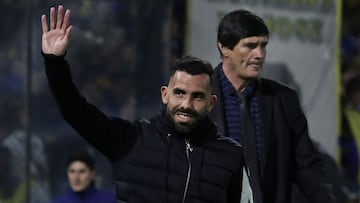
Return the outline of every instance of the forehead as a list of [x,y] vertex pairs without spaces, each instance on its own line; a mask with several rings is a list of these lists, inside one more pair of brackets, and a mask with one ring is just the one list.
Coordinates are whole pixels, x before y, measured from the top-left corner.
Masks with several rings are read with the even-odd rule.
[[68,168],[70,170],[90,170],[85,163],[84,163],[80,161],[75,161],[71,163]]
[[187,73],[183,71],[176,71],[170,81],[169,86],[173,88],[179,88],[190,91],[202,91],[210,89],[210,79],[209,75],[205,74],[192,75]]
[[248,37],[240,39],[239,43],[267,43],[268,41],[268,37],[266,36],[250,36],[252,37]]

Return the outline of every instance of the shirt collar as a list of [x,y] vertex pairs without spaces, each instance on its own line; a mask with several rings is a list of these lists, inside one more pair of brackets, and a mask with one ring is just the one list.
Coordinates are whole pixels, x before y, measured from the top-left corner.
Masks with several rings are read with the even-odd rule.
[[[222,87],[223,90],[223,94],[225,97],[237,95],[237,91],[234,86],[233,86],[225,75],[223,71],[222,65],[221,67],[220,65],[219,71],[219,75],[220,83]],[[247,86],[244,91],[243,94],[245,94],[247,98],[252,97],[253,97],[256,90],[257,84],[256,80],[252,80]]]

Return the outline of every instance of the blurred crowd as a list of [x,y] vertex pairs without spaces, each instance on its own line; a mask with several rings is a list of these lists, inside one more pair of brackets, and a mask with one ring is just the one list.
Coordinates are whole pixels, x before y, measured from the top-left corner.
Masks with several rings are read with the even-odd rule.
[[360,1],[349,0],[351,1],[343,1],[342,25],[341,46],[341,117],[341,127],[339,140],[340,150],[340,165],[343,176],[343,180],[345,184],[345,190],[351,200],[352,198],[355,202],[359,202],[359,160],[360,138],[360,56],[360,23],[359,25],[360,16],[358,9],[360,6]]
[[[90,146],[81,138],[62,120],[46,83],[40,45],[41,35],[40,15],[48,12],[49,7],[58,5],[58,1],[49,0],[33,2],[31,14],[25,12],[28,1],[0,1],[0,26],[4,28],[0,33],[0,121],[0,201],[8,203],[19,203],[24,202],[26,193],[26,159],[31,157],[29,163],[30,167],[29,172],[31,190],[30,195],[32,203],[47,203],[54,197],[62,193],[68,186],[66,178],[64,163],[68,154],[77,149]],[[130,120],[134,119],[139,116],[137,110],[139,95],[146,95],[146,92],[138,92],[139,87],[143,87],[158,90],[163,78],[162,74],[158,70],[164,70],[164,67],[154,66],[156,60],[165,67],[167,60],[160,60],[154,53],[161,52],[168,53],[172,46],[178,48],[178,42],[171,43],[171,31],[167,32],[162,36],[152,36],[158,38],[169,38],[164,44],[154,43],[149,35],[154,28],[151,24],[158,25],[158,29],[162,28],[168,18],[160,15],[172,15],[171,4],[160,1],[145,1],[141,0],[133,1],[124,0],[120,1],[70,1],[63,1],[65,7],[72,10],[71,20],[74,27],[71,47],[66,54],[67,59],[72,65],[73,76],[80,90],[86,98],[108,114],[119,115]],[[97,187],[112,190],[111,181],[112,177],[110,165],[102,155],[94,150],[97,160],[98,170]],[[154,70],[157,74],[147,80],[137,79],[142,72],[141,68]],[[149,67],[140,67],[147,64],[139,64],[139,56],[145,55],[143,46],[152,59],[146,60]],[[31,156],[27,156],[27,136],[30,128],[31,133],[30,146]],[[145,106],[149,109],[154,108],[153,104],[157,102],[148,97]],[[138,29],[144,26],[141,22],[149,24],[147,32]],[[31,60],[28,59],[28,50],[31,50]],[[141,9],[147,10],[148,13],[137,12]],[[172,54],[167,54],[168,62]],[[152,47],[157,50],[153,51],[147,47]],[[28,31],[30,22],[32,31]],[[167,7],[160,7],[161,2]],[[150,20],[143,22],[144,17]],[[160,82],[149,83],[151,80]],[[149,43],[144,37],[149,37]],[[162,14],[157,16],[152,13]],[[31,70],[26,69],[31,66]]]

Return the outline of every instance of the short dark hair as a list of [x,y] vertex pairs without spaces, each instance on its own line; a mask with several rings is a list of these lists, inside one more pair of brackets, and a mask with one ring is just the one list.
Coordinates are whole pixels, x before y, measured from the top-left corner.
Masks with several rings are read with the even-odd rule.
[[85,150],[80,150],[82,151],[77,151],[71,154],[68,158],[66,166],[68,168],[73,162],[78,161],[83,163],[91,170],[95,170],[95,166],[96,162],[94,157],[87,151]]
[[253,36],[264,36],[269,37],[269,31],[265,23],[262,18],[251,12],[243,9],[239,9],[231,12],[222,17],[218,27],[217,39],[223,46],[232,50],[241,39]]
[[208,61],[200,59],[200,58],[188,55],[186,55],[176,60],[171,67],[169,78],[170,78],[174,75],[176,71],[183,71],[191,75],[195,75],[206,74],[208,75],[210,79],[210,83],[212,83],[213,77],[213,67]]

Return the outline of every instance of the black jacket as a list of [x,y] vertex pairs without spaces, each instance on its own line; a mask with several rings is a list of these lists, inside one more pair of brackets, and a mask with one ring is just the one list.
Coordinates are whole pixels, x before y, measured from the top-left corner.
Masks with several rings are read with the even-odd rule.
[[218,136],[215,125],[206,117],[192,134],[179,134],[173,128],[164,110],[149,120],[141,120],[132,122],[116,117],[106,115],[90,104],[81,96],[72,80],[68,64],[63,58],[44,54],[45,60],[46,72],[49,84],[64,118],[76,131],[96,148],[109,158],[113,166],[116,194],[118,202],[140,203],[154,203],[169,202],[174,203],[189,202],[193,203],[212,202],[216,203],[227,202],[239,202],[241,190],[241,184],[242,154],[240,145],[228,138]]
[[[255,137],[250,137],[249,134],[244,135],[242,145],[244,152],[244,158],[247,165],[250,169],[250,183],[252,187],[254,195],[255,203],[287,203],[291,202],[292,183],[296,183],[307,198],[312,202],[317,203],[334,202],[330,187],[330,182],[325,172],[325,163],[309,136],[307,121],[301,108],[296,92],[288,87],[273,81],[259,77],[255,94],[259,99],[261,116],[263,144],[263,150],[262,157],[264,169],[263,181],[260,180],[257,160]],[[224,102],[219,79],[219,71],[221,64],[215,69],[214,85],[213,89],[219,100],[210,114],[210,117],[217,123],[219,132],[225,135],[227,134],[225,121]]]

